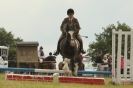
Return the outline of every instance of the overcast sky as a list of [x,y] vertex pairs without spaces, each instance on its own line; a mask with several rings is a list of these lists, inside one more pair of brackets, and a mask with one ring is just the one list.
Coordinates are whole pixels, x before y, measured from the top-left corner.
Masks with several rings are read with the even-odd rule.
[[124,22],[130,26],[132,27],[133,19],[133,0],[0,0],[0,27],[4,27],[7,31],[11,31],[15,36],[15,37],[19,37],[23,39],[25,41],[38,41],[40,45],[44,47],[44,51],[47,56],[50,51],[55,52],[58,39],[61,33],[60,30],[60,25],[63,19],[67,16],[66,13],[67,9],[72,8],[75,10],[75,15],[74,15],[79,21],[81,28],[82,28],[80,32],[81,35],[86,35],[90,38],[87,39],[83,38],[84,46],[85,50],[87,50],[88,44],[95,40],[95,33],[99,33],[103,31],[101,27],[105,27],[110,24],[116,24],[118,20],[122,23]]

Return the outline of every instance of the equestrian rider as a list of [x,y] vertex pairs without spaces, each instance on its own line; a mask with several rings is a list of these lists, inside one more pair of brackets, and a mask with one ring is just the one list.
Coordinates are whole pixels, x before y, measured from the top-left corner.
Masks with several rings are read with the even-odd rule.
[[80,44],[80,49],[81,53],[83,53],[84,55],[85,51],[83,49],[83,43],[81,38],[79,34],[80,26],[78,21],[74,16],[74,10],[70,8],[70,9],[67,10],[67,13],[68,17],[64,18],[64,19],[61,25],[60,29],[62,33],[61,37],[59,39],[57,47],[57,51],[53,54],[56,55],[58,55],[60,51],[59,46],[60,48],[59,44],[60,45],[61,40],[65,38],[66,34],[65,36],[66,32],[68,32],[70,30],[74,31],[74,33],[76,37],[77,41],[78,40]]

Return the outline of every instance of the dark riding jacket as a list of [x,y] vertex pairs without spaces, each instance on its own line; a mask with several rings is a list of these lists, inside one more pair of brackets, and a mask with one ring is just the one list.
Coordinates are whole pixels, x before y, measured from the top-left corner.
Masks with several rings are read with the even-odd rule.
[[64,35],[65,33],[66,32],[70,30],[76,31],[75,32],[75,34],[78,34],[80,29],[80,27],[79,23],[77,19],[73,17],[73,19],[71,20],[67,17],[66,19],[65,17],[61,25],[60,29]]

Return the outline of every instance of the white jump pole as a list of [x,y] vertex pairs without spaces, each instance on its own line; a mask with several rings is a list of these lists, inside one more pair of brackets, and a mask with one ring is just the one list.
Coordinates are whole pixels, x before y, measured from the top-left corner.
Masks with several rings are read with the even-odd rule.
[[115,61],[115,45],[116,47],[115,43],[116,39],[115,41],[115,29],[113,29],[112,32],[112,81],[115,82],[116,82],[116,78],[115,80],[116,77],[116,73],[115,75],[116,71],[115,66],[116,68]]
[[120,65],[121,59],[121,52],[122,38],[122,30],[119,30],[118,33],[119,33],[118,36],[118,43],[117,47],[118,45],[117,52],[117,68],[116,69],[117,73],[115,74],[117,74],[116,76],[117,78],[116,77],[117,84],[120,84],[121,76],[120,72],[122,71],[120,70],[121,68],[120,69],[121,63]]
[[131,76],[130,74],[132,82],[133,80],[133,30],[131,30],[131,46],[130,59],[130,66],[131,64],[130,68],[130,72]]
[[127,49],[127,45],[128,41],[127,43],[128,38],[127,40],[128,37],[127,36],[129,35],[125,34],[125,38],[124,47],[124,76],[126,81],[127,79],[127,51],[128,53]]

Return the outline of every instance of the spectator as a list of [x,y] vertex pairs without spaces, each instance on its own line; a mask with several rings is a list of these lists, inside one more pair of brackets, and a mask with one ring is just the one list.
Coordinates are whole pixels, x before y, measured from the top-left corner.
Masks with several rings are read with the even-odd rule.
[[45,58],[44,51],[43,53],[43,48],[42,45],[39,49],[39,50],[38,54],[40,63],[42,63],[44,58]]
[[104,71],[108,71],[108,55],[106,53],[103,58],[103,65],[102,63],[103,69]]
[[109,71],[112,71],[112,56],[110,54],[108,58],[108,63]]
[[102,70],[102,66],[101,65],[103,62],[100,54],[98,54],[96,58],[96,61],[98,69],[100,72]]

